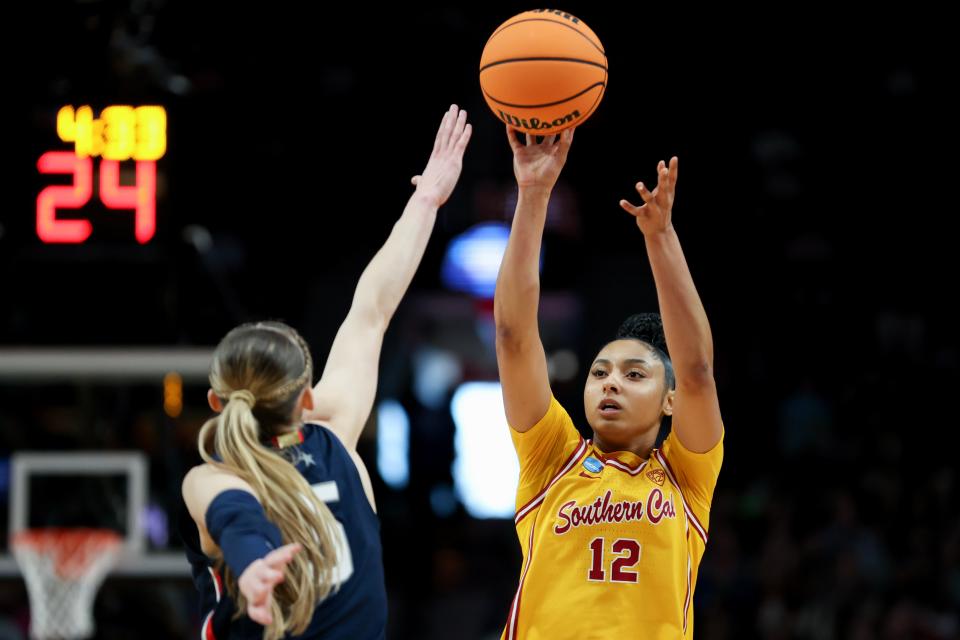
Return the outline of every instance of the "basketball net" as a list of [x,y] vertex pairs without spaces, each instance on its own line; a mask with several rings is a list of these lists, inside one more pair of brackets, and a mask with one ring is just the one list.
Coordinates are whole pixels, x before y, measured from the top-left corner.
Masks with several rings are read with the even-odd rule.
[[30,637],[35,640],[87,638],[94,634],[93,607],[95,596],[106,575],[118,558],[122,540],[118,534],[110,530],[51,528],[22,531],[14,535],[11,542],[12,552],[23,574],[27,587],[31,614]]

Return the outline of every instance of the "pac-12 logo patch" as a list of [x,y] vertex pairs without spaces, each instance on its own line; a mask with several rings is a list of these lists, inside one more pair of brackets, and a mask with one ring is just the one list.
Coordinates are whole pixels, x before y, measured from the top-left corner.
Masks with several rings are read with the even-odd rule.
[[589,456],[584,460],[582,464],[584,468],[588,471],[592,473],[596,473],[600,471],[603,467],[603,463],[591,456]]
[[647,477],[649,478],[659,486],[663,486],[665,479],[665,474],[663,469],[653,469],[647,472]]

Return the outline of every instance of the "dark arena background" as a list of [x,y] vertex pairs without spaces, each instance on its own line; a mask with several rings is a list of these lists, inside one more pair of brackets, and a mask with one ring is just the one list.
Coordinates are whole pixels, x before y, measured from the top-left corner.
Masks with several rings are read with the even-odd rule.
[[[498,639],[517,583],[521,556],[512,521],[516,463],[506,436],[494,354],[490,289],[517,197],[505,132],[479,92],[478,64],[485,41],[499,24],[528,5],[402,5],[66,0],[23,4],[24,18],[9,22],[4,105],[4,196],[0,224],[0,639],[27,639],[31,605],[8,538],[16,526],[101,526],[120,532],[132,549],[99,589],[93,606],[97,638],[194,638],[201,632],[197,599],[177,532],[182,475],[197,462],[196,435],[210,413],[205,397],[210,350],[231,327],[248,320],[281,319],[300,330],[321,367],[361,271],[390,232],[430,154],[437,123],[452,102],[466,109],[475,129],[455,194],[441,210],[423,262],[385,337],[376,405],[359,447],[373,478],[381,525],[389,603],[389,639]],[[551,204],[544,241],[540,319],[555,394],[585,428],[581,395],[590,360],[626,316],[658,305],[641,233],[618,205],[639,179],[653,185],[658,159],[681,158],[674,222],[712,325],[726,455],[713,502],[710,535],[695,594],[696,637],[706,639],[960,638],[960,500],[953,401],[958,383],[956,203],[956,47],[944,16],[912,8],[861,8],[848,17],[808,5],[758,10],[573,2],[564,8],[591,26],[606,48],[610,79],[603,102],[578,132]],[[41,156],[75,149],[58,135],[58,112],[75,124],[120,105],[161,107],[165,122],[141,162],[92,157],[90,198],[56,217],[90,224],[38,229],[38,197],[52,186],[71,184],[70,171],[40,172]]]

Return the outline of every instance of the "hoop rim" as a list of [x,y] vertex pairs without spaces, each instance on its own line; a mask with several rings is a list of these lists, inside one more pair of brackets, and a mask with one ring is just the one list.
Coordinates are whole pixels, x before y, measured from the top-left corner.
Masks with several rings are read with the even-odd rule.
[[30,604],[30,636],[34,638],[57,637],[90,637],[94,634],[93,599],[103,580],[119,556],[123,539],[116,531],[110,529],[75,527],[42,527],[17,531],[10,539],[10,547],[26,583]]
[[115,530],[104,528],[76,527],[37,527],[16,532],[10,538],[10,547],[23,547],[32,548],[42,551],[58,548],[65,543],[76,543],[88,541],[99,546],[111,546],[122,543],[123,539]]
[[45,527],[22,530],[11,536],[10,547],[18,563],[24,565],[28,563],[32,564],[42,558],[50,558],[57,573],[64,578],[79,578],[93,568],[101,558],[112,564],[112,560],[106,560],[105,556],[111,556],[122,547],[123,539],[115,530],[96,528]]

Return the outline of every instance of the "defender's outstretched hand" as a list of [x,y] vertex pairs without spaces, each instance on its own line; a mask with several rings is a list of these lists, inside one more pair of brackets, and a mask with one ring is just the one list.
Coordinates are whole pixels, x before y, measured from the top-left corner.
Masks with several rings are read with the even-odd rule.
[[433,151],[422,174],[413,177],[411,182],[417,187],[417,191],[431,200],[438,207],[445,203],[451,194],[461,173],[463,156],[472,132],[472,126],[466,122],[468,112],[459,109],[454,103],[443,117],[435,139]]
[[243,572],[238,581],[238,586],[241,592],[247,600],[247,613],[251,620],[263,625],[269,625],[272,621],[271,606],[274,587],[284,580],[284,569],[292,560],[295,554],[300,551],[302,547],[299,543],[292,543],[274,550],[261,559],[250,564]]

